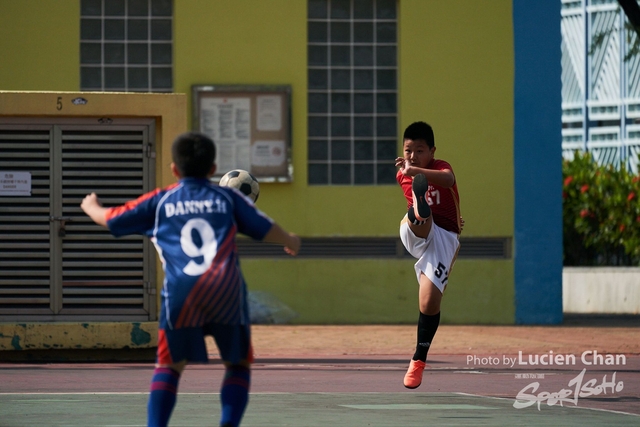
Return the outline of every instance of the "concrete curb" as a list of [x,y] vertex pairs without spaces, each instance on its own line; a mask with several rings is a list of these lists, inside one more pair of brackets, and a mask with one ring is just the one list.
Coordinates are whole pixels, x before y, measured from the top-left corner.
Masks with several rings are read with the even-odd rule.
[[157,347],[157,322],[86,322],[84,323],[0,323],[0,351],[53,350],[144,349]]

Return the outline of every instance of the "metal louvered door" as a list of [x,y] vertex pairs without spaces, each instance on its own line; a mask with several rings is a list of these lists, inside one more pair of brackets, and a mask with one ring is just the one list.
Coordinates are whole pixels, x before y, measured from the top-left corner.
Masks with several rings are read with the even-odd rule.
[[115,239],[106,229],[94,224],[80,209],[80,203],[87,193],[96,192],[105,207],[121,204],[151,190],[155,182],[154,157],[155,125],[153,119],[139,120],[115,119],[105,124],[91,119],[33,121],[1,119],[0,124],[0,171],[15,171],[30,172],[32,177],[32,196],[14,197],[0,196],[0,314],[0,320],[85,321],[143,321],[156,319],[155,274],[155,253],[148,239],[141,236],[132,236]]
[[31,197],[0,195],[0,321],[6,316],[24,314],[44,316],[52,314],[51,306],[52,302],[50,281],[51,273],[50,251],[51,241],[49,220],[51,201],[51,179],[49,166],[51,153],[51,131],[45,127],[26,127],[4,126],[0,125],[0,171],[3,177],[10,172],[31,172]]

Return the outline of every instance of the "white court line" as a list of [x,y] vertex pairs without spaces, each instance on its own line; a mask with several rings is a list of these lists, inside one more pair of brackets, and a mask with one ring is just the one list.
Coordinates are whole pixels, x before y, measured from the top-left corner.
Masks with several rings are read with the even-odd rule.
[[[65,395],[76,395],[80,396],[95,395],[148,395],[150,392],[24,392],[10,393],[2,392],[0,396],[11,396],[48,395],[52,396]],[[250,395],[288,395],[311,394],[339,394],[376,395],[401,394],[400,392],[391,392],[387,393],[383,392],[306,392],[299,393],[284,392],[257,392]],[[577,406],[562,406],[565,408],[570,408],[628,415],[640,418],[639,414],[621,411]],[[425,394],[455,394],[474,397],[509,401],[513,401],[516,399],[491,396],[485,396],[476,394],[460,392],[453,392],[449,393],[422,393]],[[179,395],[218,395],[221,393],[207,392],[180,392]]]
[[[147,392],[0,392],[0,396],[21,395],[140,395],[149,394],[148,390]],[[250,392],[251,395],[292,395],[307,394],[311,395],[316,394],[322,394],[351,395],[355,394],[362,395],[378,395],[401,394],[406,394],[403,392]],[[219,395],[219,392],[179,392],[178,395]],[[424,392],[421,394],[442,395],[453,394],[451,393],[429,392]]]
[[[597,411],[604,412],[614,413],[618,414],[635,416],[636,417],[640,417],[640,415],[638,414],[621,411],[615,410],[610,410],[598,408],[593,408],[577,406],[562,406],[563,408],[578,409]],[[454,394],[491,399],[513,401],[515,401],[515,398],[506,398],[490,396],[485,396],[476,394],[460,392],[453,392]]]
[[[1,392],[0,396],[5,396],[18,395],[16,396],[25,395],[134,395],[149,394],[149,392],[12,392]],[[183,394],[188,394],[187,392]]]
[[[49,395],[53,396],[60,395],[77,395],[81,396],[86,395],[148,395],[150,392],[0,392],[0,396],[13,396],[44,395]],[[179,392],[178,395],[219,395],[219,392]],[[249,393],[252,395],[257,395],[262,394],[267,395],[274,394],[272,395],[291,394],[306,394],[304,393],[278,392],[261,392],[257,393]],[[308,394],[315,394],[313,393],[305,393]]]

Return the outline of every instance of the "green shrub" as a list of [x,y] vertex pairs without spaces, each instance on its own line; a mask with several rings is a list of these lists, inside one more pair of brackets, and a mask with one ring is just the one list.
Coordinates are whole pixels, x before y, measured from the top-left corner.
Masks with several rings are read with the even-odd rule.
[[589,153],[576,152],[573,161],[563,160],[563,213],[564,265],[568,266],[585,265],[640,265],[640,176],[631,174],[624,166],[616,168],[611,165],[598,166]]

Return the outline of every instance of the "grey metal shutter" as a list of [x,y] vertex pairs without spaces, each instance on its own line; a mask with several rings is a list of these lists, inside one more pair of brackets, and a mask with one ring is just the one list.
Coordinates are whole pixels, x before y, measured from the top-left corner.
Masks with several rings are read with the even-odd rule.
[[[80,203],[87,193],[96,192],[106,207],[122,204],[154,188],[154,120],[114,120],[103,124],[93,119],[56,121],[45,130],[32,131],[9,129],[0,122],[1,171],[6,168],[32,172],[32,197],[0,197],[0,265],[14,265],[14,268],[0,270],[0,320],[7,318],[29,320],[152,320],[156,319],[155,296],[155,252],[147,239],[139,235],[114,239],[107,230],[94,224],[80,209]],[[22,239],[21,252],[12,250]]]
[[14,127],[0,128],[0,171],[30,172],[32,181],[32,197],[0,197],[0,314],[13,314],[28,313],[38,315],[51,314],[50,269],[50,185],[51,181],[49,168],[51,144],[50,131],[46,128],[21,129]]

